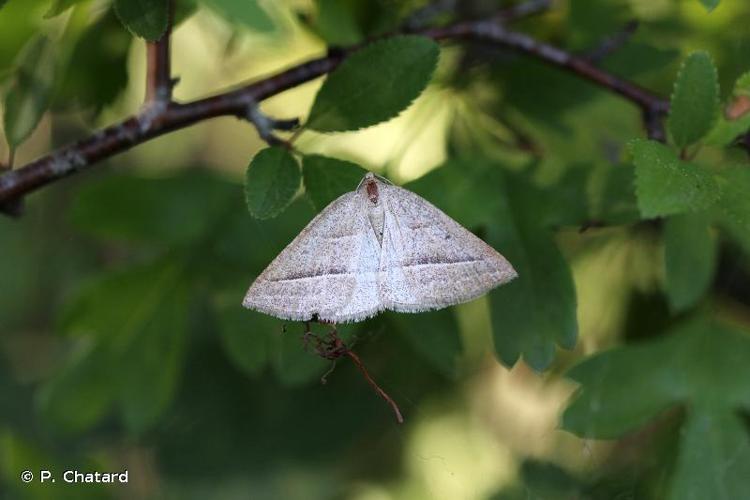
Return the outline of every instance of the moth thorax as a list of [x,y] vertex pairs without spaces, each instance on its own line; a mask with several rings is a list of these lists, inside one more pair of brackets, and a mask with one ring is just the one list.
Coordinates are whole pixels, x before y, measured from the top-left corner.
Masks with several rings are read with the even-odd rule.
[[369,179],[366,183],[366,190],[367,196],[372,205],[377,205],[379,200],[379,192],[377,184],[377,181],[373,179]]

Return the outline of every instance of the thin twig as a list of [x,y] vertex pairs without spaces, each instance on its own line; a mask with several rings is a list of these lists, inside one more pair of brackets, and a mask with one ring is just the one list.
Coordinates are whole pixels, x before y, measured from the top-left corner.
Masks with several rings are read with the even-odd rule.
[[631,20],[619,31],[611,36],[607,37],[600,42],[598,46],[582,54],[582,57],[594,63],[599,63],[607,56],[619,49],[634,35],[639,25],[638,20]]
[[404,421],[403,417],[397,404],[373,379],[356,353],[348,349],[347,348],[346,354],[350,357],[372,387],[382,399],[383,399],[390,405],[394,412],[398,423],[402,424]]
[[335,327],[330,331],[326,340],[322,339],[311,332],[309,322],[306,322],[306,329],[303,337],[306,347],[310,340],[314,340],[316,353],[322,358],[333,361],[333,365],[321,378],[321,383],[327,383],[327,378],[334,370],[336,361],[341,357],[345,355],[351,359],[377,394],[389,404],[395,413],[398,423],[403,423],[404,419],[397,404],[375,381],[371,376],[358,355],[351,350],[340,338]]
[[169,19],[166,30],[161,37],[156,42],[147,42],[147,60],[146,93],[145,99],[146,103],[151,103],[155,101],[168,102],[172,101],[172,92],[173,82],[171,76],[171,65],[170,42],[172,30],[174,11],[174,0],[169,0],[168,4],[169,14]]
[[[94,133],[89,137],[60,149],[12,171],[0,176],[0,208],[12,200],[16,200],[46,185],[80,171],[100,161],[154,138],[214,117],[231,115],[246,120],[248,106],[314,79],[331,71],[348,55],[359,47],[329,51],[326,56],[309,61],[267,78],[217,95],[182,104],[174,103],[162,107],[146,106],[140,113]],[[663,138],[662,118],[668,109],[668,101],[635,84],[597,67],[589,61],[553,46],[539,41],[528,35],[506,29],[503,25],[491,21],[481,20],[459,23],[445,27],[422,30],[417,33],[437,40],[459,39],[483,41],[512,49],[568,71],[609,91],[620,95],[641,108],[644,114],[644,122],[651,138]],[[532,1],[532,5],[540,5],[539,1]]]

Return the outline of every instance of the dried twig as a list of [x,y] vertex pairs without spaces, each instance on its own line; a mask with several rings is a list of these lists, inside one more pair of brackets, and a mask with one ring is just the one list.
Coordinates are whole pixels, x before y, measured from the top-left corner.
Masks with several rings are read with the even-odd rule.
[[[320,337],[313,334],[310,328],[309,322],[307,322],[303,340],[306,346],[312,341],[316,352],[320,357],[333,361],[334,363],[343,356],[348,356],[354,363],[377,394],[389,404],[395,413],[398,423],[403,423],[404,419],[397,404],[375,381],[371,376],[358,355],[354,352],[342,341],[334,326],[325,340]],[[333,366],[321,379],[321,383],[326,383],[328,377],[333,370]]]

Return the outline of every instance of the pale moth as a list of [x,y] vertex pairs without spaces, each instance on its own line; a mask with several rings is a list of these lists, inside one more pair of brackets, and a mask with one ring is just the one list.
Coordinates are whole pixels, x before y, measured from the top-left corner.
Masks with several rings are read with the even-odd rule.
[[371,173],[367,173],[356,189],[339,197],[320,212],[259,276],[250,287],[243,301],[245,307],[287,320],[305,321],[316,320],[328,323],[358,322],[386,310],[415,313],[442,308],[471,300],[516,277],[517,273],[502,255],[426,200]]

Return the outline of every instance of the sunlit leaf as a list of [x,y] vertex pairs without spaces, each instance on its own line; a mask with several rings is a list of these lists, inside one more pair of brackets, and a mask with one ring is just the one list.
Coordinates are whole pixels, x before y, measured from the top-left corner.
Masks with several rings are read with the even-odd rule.
[[280,147],[271,147],[262,150],[256,154],[247,168],[245,181],[245,193],[248,210],[255,217],[259,219],[266,219],[274,217],[283,211],[292,201],[300,186],[302,175],[297,161],[287,149]]
[[705,52],[693,52],[684,62],[677,77],[671,99],[670,111],[668,126],[673,139],[679,148],[683,148],[701,139],[711,128],[717,115],[719,99],[719,89],[717,71],[709,54]]
[[426,87],[437,65],[439,49],[435,42],[427,38],[409,35],[393,37],[370,44],[351,55],[334,71],[327,78],[317,95],[308,120],[308,127],[319,131],[330,132],[354,130],[370,126],[393,118],[410,105]]

